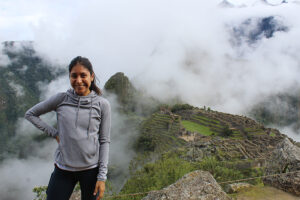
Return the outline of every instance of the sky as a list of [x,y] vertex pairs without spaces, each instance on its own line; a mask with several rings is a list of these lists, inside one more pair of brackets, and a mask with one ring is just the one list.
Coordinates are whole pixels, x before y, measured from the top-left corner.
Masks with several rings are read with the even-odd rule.
[[[0,0],[0,42],[7,41],[33,41],[38,54],[58,67],[67,66],[71,59],[79,55],[88,57],[93,65],[101,87],[114,74],[118,72],[124,72],[136,87],[161,100],[166,100],[176,97],[197,107],[209,106],[214,110],[237,114],[246,115],[249,108],[270,95],[296,88],[300,88],[299,72],[300,68],[300,37],[300,0],[286,0],[284,4],[279,0],[227,0],[232,5],[225,7],[220,5],[221,0],[115,0],[106,1],[102,0]],[[46,185],[52,169],[52,150],[56,144],[52,144],[40,148],[41,152],[24,161],[16,160],[8,160],[0,166],[0,177],[6,177],[5,182],[7,187],[0,187],[0,193],[8,194],[12,187],[20,190],[19,196],[31,197],[32,182],[26,185],[35,174],[25,172],[31,169],[33,164],[41,170],[36,174],[44,174],[36,183]],[[277,25],[287,26],[287,31],[276,31],[271,39],[260,35],[257,41],[250,44],[247,35],[256,30],[258,23],[262,18],[274,16]],[[41,99],[46,98],[60,91],[65,91],[69,86],[68,77],[62,77],[45,86]],[[23,178],[21,182],[17,187],[7,175],[14,173],[13,170],[20,171],[18,176]],[[300,142],[300,136],[287,126],[280,130]],[[8,63],[7,57],[0,54],[0,66]],[[238,40],[234,35],[234,29],[242,30],[242,35]],[[118,116],[116,121],[122,125],[124,121],[124,116]],[[122,149],[129,141],[121,145],[116,141],[117,146]],[[121,139],[129,139],[130,135],[125,134]],[[129,151],[117,150],[126,154],[133,154]],[[10,199],[18,199],[13,193]],[[119,160],[118,156],[114,157]]]

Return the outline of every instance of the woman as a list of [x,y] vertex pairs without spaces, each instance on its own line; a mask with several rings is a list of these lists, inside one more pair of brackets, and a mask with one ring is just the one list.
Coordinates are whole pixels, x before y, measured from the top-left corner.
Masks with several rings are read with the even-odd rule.
[[[35,105],[26,112],[25,118],[48,135],[56,139],[58,143],[58,147],[55,153],[55,167],[50,179],[47,191],[47,200],[65,200],[69,199],[77,182],[81,183],[80,184],[82,200],[95,200],[98,193],[97,200],[103,197],[107,171],[108,157],[110,138],[110,125],[111,121],[110,116],[111,114],[109,102],[101,96],[101,92],[95,82],[95,75],[90,61],[86,58],[78,56],[72,60],[69,66],[69,75],[70,83],[73,89],[69,89],[67,92],[59,93],[46,100]],[[55,111],[57,115],[57,129],[49,125],[40,119],[39,116],[50,111]]]

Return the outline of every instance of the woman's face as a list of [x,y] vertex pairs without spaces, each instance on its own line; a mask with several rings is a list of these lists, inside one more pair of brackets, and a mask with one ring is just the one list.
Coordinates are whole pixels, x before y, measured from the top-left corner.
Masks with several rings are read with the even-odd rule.
[[71,69],[70,76],[70,83],[73,88],[77,94],[77,95],[81,96],[85,96],[89,94],[90,93],[90,89],[91,83],[94,79],[94,74],[91,75],[89,70],[82,65],[81,64],[77,64]]

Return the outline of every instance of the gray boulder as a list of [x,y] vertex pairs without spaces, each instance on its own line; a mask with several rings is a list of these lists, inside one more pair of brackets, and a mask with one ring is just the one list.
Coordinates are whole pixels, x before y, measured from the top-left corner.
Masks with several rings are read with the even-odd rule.
[[287,192],[300,196],[300,172],[292,173],[289,172],[300,171],[300,148],[292,143],[287,137],[283,141],[278,144],[276,148],[269,157],[266,163],[266,175],[278,174],[283,173],[289,173],[277,176],[271,176],[263,179],[264,184],[270,185]]
[[159,191],[155,191],[151,192],[145,197],[141,200],[230,200],[231,198],[227,196],[220,186],[209,172],[198,170],[185,175],[183,177],[173,184]]

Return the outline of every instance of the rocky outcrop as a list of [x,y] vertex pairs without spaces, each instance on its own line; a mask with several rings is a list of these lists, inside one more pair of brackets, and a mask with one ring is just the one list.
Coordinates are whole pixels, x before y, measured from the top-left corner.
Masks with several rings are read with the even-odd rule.
[[[269,175],[283,173],[298,171],[300,170],[300,148],[292,143],[287,137],[282,142],[278,144],[276,148],[269,157],[267,161],[266,170],[266,175]],[[278,176],[274,176],[268,177],[263,180],[265,184],[273,186],[277,188],[294,194],[300,197],[300,171],[295,173],[291,173],[285,174]]]
[[197,170],[188,174],[184,176],[179,180],[173,184],[159,191],[154,191],[149,193],[148,196],[144,197],[143,200],[201,200],[230,200],[231,198],[227,196],[220,186],[209,172]]
[[70,199],[71,200],[81,200],[81,191],[74,191],[71,196]]

